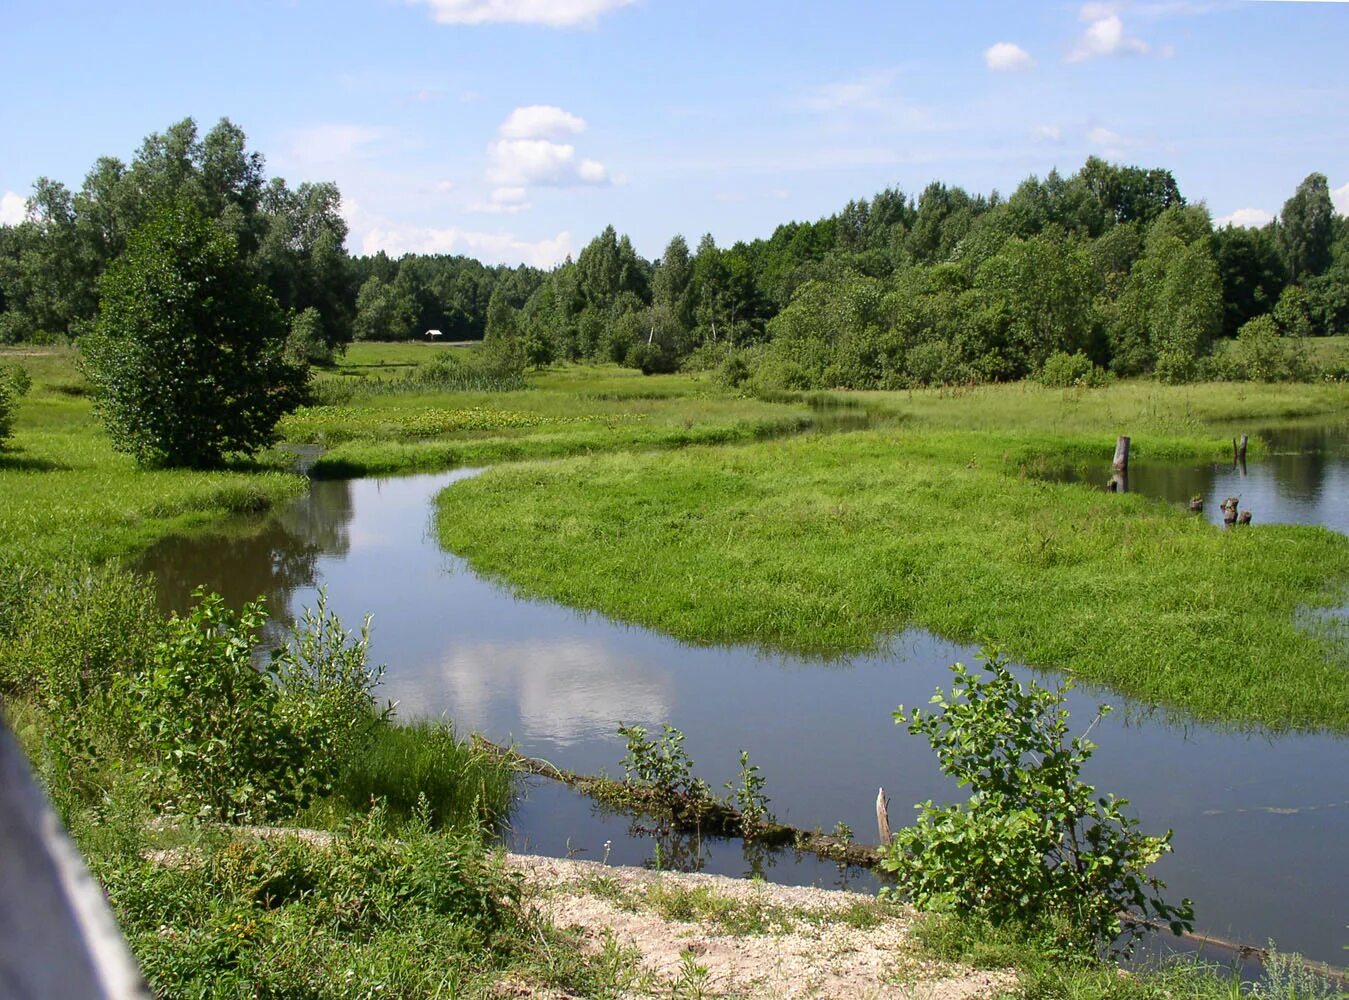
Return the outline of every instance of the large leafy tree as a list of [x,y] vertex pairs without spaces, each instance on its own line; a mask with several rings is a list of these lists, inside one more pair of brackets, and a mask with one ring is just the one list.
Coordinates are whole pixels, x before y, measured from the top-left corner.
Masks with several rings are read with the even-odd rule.
[[1285,203],[1281,214],[1279,234],[1292,280],[1299,281],[1320,274],[1330,264],[1335,233],[1335,213],[1326,176],[1319,173],[1313,173],[1303,180],[1292,197]]
[[220,464],[227,455],[252,452],[274,440],[274,427],[281,416],[304,400],[308,369],[283,357],[287,330],[284,314],[241,255],[234,235],[220,222],[205,218],[190,202],[169,205],[129,237],[127,250],[110,265],[101,283],[101,306],[95,332],[82,343],[87,370],[96,390],[97,407],[117,449],[131,454],[142,465],[207,467]]

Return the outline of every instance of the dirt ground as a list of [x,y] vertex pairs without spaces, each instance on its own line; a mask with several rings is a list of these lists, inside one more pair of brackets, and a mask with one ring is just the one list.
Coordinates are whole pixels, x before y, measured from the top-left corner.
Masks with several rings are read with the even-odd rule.
[[1004,993],[1015,982],[1009,973],[970,970],[917,957],[908,937],[913,915],[903,908],[879,905],[873,897],[843,891],[793,887],[709,875],[668,873],[533,856],[510,855],[507,862],[523,873],[538,907],[559,926],[578,929],[586,947],[598,951],[616,946],[636,950],[643,975],[630,996],[772,998],[916,998],[920,1000],[972,1000]]

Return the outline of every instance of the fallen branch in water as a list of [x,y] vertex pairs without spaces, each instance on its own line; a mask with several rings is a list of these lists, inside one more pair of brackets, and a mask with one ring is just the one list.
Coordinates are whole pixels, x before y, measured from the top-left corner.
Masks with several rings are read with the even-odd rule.
[[529,757],[512,748],[500,746],[475,733],[473,740],[476,747],[499,758],[517,771],[557,780],[604,804],[626,812],[651,816],[667,820],[678,830],[725,837],[743,837],[748,829],[752,834],[747,839],[771,847],[783,847],[813,854],[825,860],[868,868],[876,867],[883,853],[880,846],[854,843],[850,840],[817,831],[807,831],[768,820],[755,822],[746,818],[739,809],[719,800],[676,793],[598,775],[587,775],[562,769],[543,759]]

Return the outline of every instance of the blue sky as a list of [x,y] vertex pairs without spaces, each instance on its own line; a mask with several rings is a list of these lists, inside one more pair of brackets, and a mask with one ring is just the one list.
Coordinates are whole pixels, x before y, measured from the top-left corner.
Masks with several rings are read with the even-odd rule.
[[7,9],[0,79],[11,99],[0,106],[0,221],[17,221],[34,178],[45,174],[76,187],[99,154],[130,158],[143,136],[189,115],[205,128],[227,115],[267,157],[268,172],[290,181],[335,180],[343,192],[352,252],[454,251],[493,262],[555,264],[611,222],[651,258],[678,232],[693,243],[706,231],[723,244],[768,235],[783,220],[817,218],[889,185],[916,193],[932,179],[1006,195],[1028,174],[1076,170],[1088,155],[1171,169],[1190,200],[1205,200],[1215,217],[1260,222],[1275,213],[1309,171],[1327,173],[1340,211],[1349,211],[1349,3],[1302,0],[1163,0],[1109,3],[616,0],[245,0],[225,4],[46,1]]

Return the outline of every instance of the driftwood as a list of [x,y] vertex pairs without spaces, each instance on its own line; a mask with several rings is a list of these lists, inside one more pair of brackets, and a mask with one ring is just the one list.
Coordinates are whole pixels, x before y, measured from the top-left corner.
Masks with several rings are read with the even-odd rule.
[[658,791],[649,787],[602,776],[582,774],[559,768],[545,760],[527,756],[475,734],[473,741],[475,746],[509,764],[514,770],[557,780],[620,811],[658,817],[668,821],[678,830],[727,837],[741,837],[750,830],[752,840],[765,846],[792,848],[830,861],[868,868],[876,868],[883,854],[879,846],[854,843],[850,840],[817,831],[807,831],[772,821],[749,822],[735,806],[713,799]]

